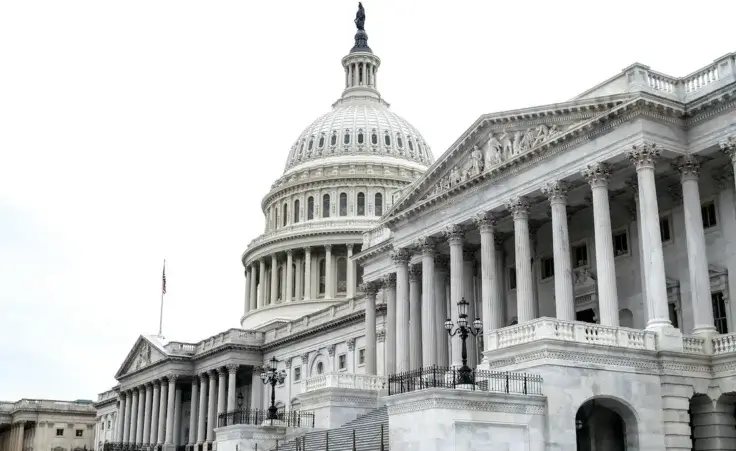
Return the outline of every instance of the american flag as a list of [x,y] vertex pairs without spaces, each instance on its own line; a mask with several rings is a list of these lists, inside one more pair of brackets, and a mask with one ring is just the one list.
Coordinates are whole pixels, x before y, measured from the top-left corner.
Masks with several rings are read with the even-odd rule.
[[166,294],[166,282],[165,265],[165,261],[164,259],[162,278],[162,294]]

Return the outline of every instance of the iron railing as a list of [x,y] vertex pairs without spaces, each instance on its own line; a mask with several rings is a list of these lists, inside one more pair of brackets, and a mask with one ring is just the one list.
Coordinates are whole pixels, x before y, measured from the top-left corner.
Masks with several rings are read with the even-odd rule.
[[[254,425],[262,425],[268,418],[268,409],[241,409],[220,414],[218,418],[218,427],[222,427],[241,424]],[[276,414],[277,419],[272,421],[277,421],[288,427],[292,427],[313,428],[315,423],[315,417],[313,413],[294,411],[287,411],[283,409],[279,409]]]
[[487,371],[473,369],[470,373],[472,384],[459,384],[459,368],[432,366],[399,373],[388,376],[388,396],[431,388],[449,388],[453,389],[460,388],[488,392],[541,395],[543,378],[538,375],[524,373]]
[[103,451],[161,451],[162,447],[158,445],[153,444],[135,444],[116,442],[105,442],[103,446]]

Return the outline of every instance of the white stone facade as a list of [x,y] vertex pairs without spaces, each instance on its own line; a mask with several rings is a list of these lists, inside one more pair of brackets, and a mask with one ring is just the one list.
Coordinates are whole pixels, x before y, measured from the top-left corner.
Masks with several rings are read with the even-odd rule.
[[16,402],[0,402],[0,451],[28,451],[39,450],[62,451],[73,451],[92,450],[96,439],[95,408],[91,402],[77,401],[63,401],[28,399],[23,399]]

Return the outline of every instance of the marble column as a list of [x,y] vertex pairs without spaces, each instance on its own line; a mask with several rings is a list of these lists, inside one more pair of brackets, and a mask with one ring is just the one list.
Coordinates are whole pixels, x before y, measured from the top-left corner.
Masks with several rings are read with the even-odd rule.
[[278,261],[277,256],[275,253],[271,255],[271,265],[270,284],[270,304],[275,305],[277,301],[278,295]]
[[349,299],[355,297],[355,289],[356,285],[355,276],[355,264],[352,260],[354,244],[350,243],[347,246],[347,288],[346,297]]
[[297,301],[301,301],[303,298],[303,277],[304,273],[302,264],[303,260],[302,258],[295,258],[295,284],[294,299]]
[[168,444],[173,444],[174,421],[175,409],[176,380],[178,376],[174,374],[168,376],[168,390],[167,399],[166,420],[165,443]]
[[197,440],[197,444],[203,444],[206,439],[206,417],[207,407],[208,377],[206,373],[204,373],[199,375],[200,385],[199,393],[198,412]]
[[130,443],[130,413],[131,407],[132,395],[130,391],[126,391],[124,395],[124,401],[122,413],[122,443]]
[[219,377],[218,384],[218,391],[217,416],[219,419],[219,415],[226,412],[227,397],[226,399],[227,377],[227,369],[222,367],[217,369]]
[[494,235],[494,242],[496,254],[495,270],[498,282],[495,287],[498,299],[500,300],[500,319],[499,319],[501,327],[505,327],[507,322],[507,307],[505,299],[506,288],[505,279],[506,281],[505,254],[504,244],[507,237],[503,233],[497,232]]
[[329,244],[324,246],[325,250],[325,299],[335,299],[335,291],[334,264],[332,252],[332,245]]
[[154,384],[150,383],[145,384],[146,389],[145,404],[144,412],[143,429],[142,444],[146,445],[150,443],[150,433],[152,409],[153,385]]
[[305,255],[304,260],[304,292],[303,299],[306,301],[311,299],[311,260],[312,262],[311,253],[311,247],[305,247],[304,250]]
[[259,261],[258,287],[257,298],[257,308],[263,308],[266,304],[265,298],[266,288],[266,266],[265,259],[261,258]]
[[217,371],[213,370],[209,374],[209,386],[208,405],[207,428],[207,434],[206,439],[207,443],[213,443],[215,438],[214,429],[216,425],[217,391]]
[[159,409],[158,426],[157,430],[158,434],[157,439],[157,444],[162,445],[165,443],[166,422],[168,402],[168,387],[170,383],[164,379],[161,379],[161,387],[159,403]]
[[710,280],[704,232],[702,221],[701,205],[698,181],[699,177],[699,162],[692,156],[684,156],[675,161],[675,165],[681,175],[684,215],[685,223],[691,298],[694,324],[693,335],[716,335],[717,331],[715,327],[710,289]]
[[611,172],[607,164],[602,162],[592,164],[582,171],[582,175],[586,178],[591,188],[593,205],[596,265],[600,315],[600,324],[610,326],[619,326],[618,301],[614,255],[609,202],[608,184]]
[[647,309],[649,316],[647,326],[647,330],[659,330],[672,327],[669,317],[666,283],[659,217],[659,212],[655,182],[654,165],[661,152],[654,144],[644,143],[633,147],[628,153],[629,158],[634,164],[636,169],[639,192],[639,199],[640,215],[642,219],[642,231],[641,244],[644,257],[648,308]]
[[397,341],[396,336],[397,317],[396,294],[396,274],[392,273],[384,277],[383,284],[384,297],[387,309],[385,327],[386,334],[385,345],[385,375],[390,375],[396,373],[396,345]]
[[160,398],[160,381],[156,380],[157,381],[153,381],[153,387],[152,410],[149,440],[149,444],[156,444],[158,437],[158,422],[159,418]]
[[132,403],[131,410],[130,433],[130,444],[136,444],[141,443],[137,441],[138,435],[137,433],[138,415],[139,391],[137,387],[133,389]]
[[448,256],[437,254],[435,258],[434,301],[437,332],[435,335],[436,362],[439,367],[449,367],[449,338],[444,330],[444,321],[450,317],[447,307],[448,296],[446,290],[449,268]]
[[516,290],[517,314],[517,319],[519,324],[533,320],[535,308],[532,283],[531,246],[529,232],[529,213],[530,205],[528,200],[524,197],[519,197],[512,200],[507,204],[507,208],[513,215],[514,228],[515,250]]
[[246,268],[244,271],[245,284],[244,305],[244,314],[248,313],[250,309],[250,302],[249,298],[250,290],[250,281],[248,269]]
[[[451,318],[454,325],[457,326],[459,313],[457,304],[462,299],[463,291],[463,243],[464,235],[461,226],[457,225],[451,225],[445,232],[450,249],[450,298]],[[451,341],[451,365],[457,369],[462,365],[461,354],[461,340],[458,338]]]
[[418,244],[422,254],[422,266],[421,270],[422,278],[421,296],[422,294],[421,307],[421,315],[425,339],[422,343],[422,364],[425,366],[437,365],[437,345],[435,336],[442,333],[442,328],[437,325],[441,322],[437,317],[437,310],[435,307],[435,265],[436,247],[434,241],[430,238],[422,238]]
[[294,278],[293,269],[293,252],[290,248],[286,253],[287,254],[286,271],[286,277],[284,301],[287,302],[291,302],[293,298],[294,292],[293,282]]
[[503,327],[503,310],[502,299],[499,295],[497,287],[499,283],[498,274],[496,267],[496,250],[494,240],[494,229],[496,225],[496,219],[489,213],[483,213],[475,218],[475,222],[478,227],[481,241],[481,295],[483,319],[484,351],[489,350],[490,340],[488,337],[492,331]]
[[174,402],[174,417],[172,437],[172,443],[176,446],[180,445],[181,428],[182,414],[181,410],[182,395],[182,391],[181,387],[177,387],[175,391]]
[[249,311],[256,310],[258,306],[257,301],[257,278],[256,273],[255,264],[251,264],[249,267],[249,274],[248,278],[249,286],[249,293],[248,297],[249,301]]
[[394,262],[396,266],[396,372],[404,372],[409,370],[410,359],[409,328],[408,330],[410,309],[409,300],[409,271],[408,264],[410,256],[408,252],[404,249],[396,249],[393,255]]
[[566,206],[569,184],[563,181],[554,181],[547,184],[542,190],[547,197],[550,203],[552,222],[553,248],[554,280],[556,315],[557,319],[572,321],[576,319],[574,300],[571,257]]
[[228,376],[227,403],[227,412],[231,412],[235,411],[236,407],[236,377],[238,366],[237,364],[227,364]]
[[[250,405],[251,409],[263,409],[263,400],[262,396],[263,392],[263,383],[260,378],[260,374],[253,367],[252,371],[251,384],[251,392]],[[305,378],[306,371],[304,371],[305,374],[301,377]]]
[[144,386],[139,386],[139,395],[137,416],[136,433],[136,444],[143,444],[144,421],[145,413],[145,390]]
[[191,387],[190,413],[189,422],[189,428],[188,445],[193,446],[197,441],[197,434],[196,436],[197,426],[198,400],[199,392],[199,378],[195,376],[192,380]]
[[379,287],[378,282],[372,282],[363,285],[363,290],[366,294],[365,301],[365,374],[370,375],[377,375],[376,340],[376,298]]
[[[475,303],[474,273],[475,265],[475,251],[467,248],[463,250],[463,285],[462,298],[468,302],[467,317],[469,327],[471,327],[474,319],[476,318]],[[471,369],[477,367],[477,342],[476,337],[471,334],[467,337],[466,345],[467,349],[468,365]],[[458,336],[454,341],[460,341]]]
[[[731,162],[734,174],[736,174],[736,134],[729,136],[725,139],[720,142],[720,146],[722,151],[728,156]],[[736,182],[736,177],[734,179]]]
[[119,406],[116,418],[115,427],[114,442],[119,443],[123,443],[123,426],[125,406],[125,394],[122,392],[118,394],[118,406]]
[[410,352],[409,361],[409,369],[416,370],[422,368],[423,364],[422,316],[421,293],[422,274],[420,268],[416,265],[410,265],[409,270],[409,332],[410,330],[409,345]]

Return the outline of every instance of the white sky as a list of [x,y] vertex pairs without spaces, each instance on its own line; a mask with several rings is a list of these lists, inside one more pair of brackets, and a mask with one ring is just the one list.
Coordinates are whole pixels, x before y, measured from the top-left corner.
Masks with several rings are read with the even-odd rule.
[[[340,96],[344,79],[340,59],[353,47],[355,0],[298,1],[82,0],[12,0],[0,2],[0,399],[16,400],[20,398],[91,399],[114,384],[113,376],[139,335],[157,332],[162,259],[167,258],[168,287],[163,332],[169,339],[196,341],[238,325],[245,295],[241,251],[264,229],[259,201],[282,171],[290,146],[304,128]],[[378,87],[387,101],[422,132],[437,157],[482,113],[564,101],[639,61],[674,77],[687,74],[734,50],[732,27],[719,18],[735,17],[736,2],[719,0],[696,4],[665,1],[541,1],[534,2],[365,0],[370,47],[382,60]]]

